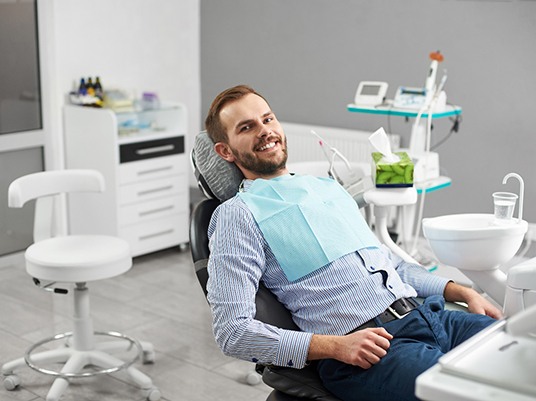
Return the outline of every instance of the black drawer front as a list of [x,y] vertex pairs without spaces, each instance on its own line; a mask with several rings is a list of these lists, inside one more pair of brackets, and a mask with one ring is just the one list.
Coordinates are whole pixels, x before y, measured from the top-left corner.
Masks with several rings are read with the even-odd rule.
[[168,138],[163,139],[126,144],[120,146],[120,163],[124,163],[159,157],[177,154],[181,154],[185,152],[184,136],[180,136],[176,137]]

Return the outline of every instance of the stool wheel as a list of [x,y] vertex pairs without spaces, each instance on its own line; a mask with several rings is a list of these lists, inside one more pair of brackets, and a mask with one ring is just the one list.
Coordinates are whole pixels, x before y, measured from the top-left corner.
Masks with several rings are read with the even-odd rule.
[[147,391],[147,398],[146,396],[147,401],[157,401],[161,399],[161,393],[158,388],[154,387],[148,390]]
[[260,382],[261,384],[261,376],[256,372],[252,372],[246,375],[246,381],[249,385],[254,386],[259,384]]
[[151,351],[145,350],[143,350],[142,359],[142,363],[145,364],[153,364],[155,360],[155,354],[154,350],[149,350]]
[[12,391],[16,389],[20,384],[21,382],[20,378],[16,375],[9,375],[4,378],[4,386],[8,391]]

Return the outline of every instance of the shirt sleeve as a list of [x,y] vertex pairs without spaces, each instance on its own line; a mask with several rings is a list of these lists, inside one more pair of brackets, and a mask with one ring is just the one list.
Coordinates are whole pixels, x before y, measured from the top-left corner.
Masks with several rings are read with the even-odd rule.
[[286,330],[256,320],[255,296],[259,286],[259,282],[265,269],[265,241],[253,217],[245,205],[235,199],[221,205],[214,213],[209,228],[209,236],[210,256],[208,266],[209,279],[207,284],[208,298],[213,314],[213,328],[216,341],[222,350],[227,355],[256,363],[269,364],[299,368],[305,366],[312,334],[298,331]]
[[388,251],[385,245],[382,245],[382,251],[388,255],[392,260],[403,282],[410,285],[416,290],[419,297],[427,297],[433,295],[443,295],[446,285],[450,280],[431,273],[422,266],[417,264],[409,263],[403,260],[400,256]]

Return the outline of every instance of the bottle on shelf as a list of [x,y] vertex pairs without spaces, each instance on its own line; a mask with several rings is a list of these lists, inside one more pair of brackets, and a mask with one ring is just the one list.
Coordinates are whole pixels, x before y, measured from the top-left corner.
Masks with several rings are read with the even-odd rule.
[[81,78],[78,90],[78,94],[82,96],[86,95],[87,93],[87,87],[84,78]]
[[93,84],[92,79],[90,76],[87,81],[86,88],[87,86],[87,94],[91,96],[95,96],[95,89]]
[[99,76],[97,76],[95,80],[94,88],[95,94],[95,96],[102,100],[103,100],[104,96],[103,88],[102,87]]

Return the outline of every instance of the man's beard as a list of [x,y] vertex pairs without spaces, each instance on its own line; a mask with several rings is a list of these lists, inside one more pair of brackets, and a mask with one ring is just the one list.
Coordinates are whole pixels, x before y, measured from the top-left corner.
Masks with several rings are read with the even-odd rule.
[[260,159],[250,152],[240,152],[231,148],[237,162],[244,168],[252,172],[262,176],[267,175],[272,175],[286,166],[287,158],[288,159],[286,137],[285,142],[282,148],[283,156],[280,160],[266,159]]

